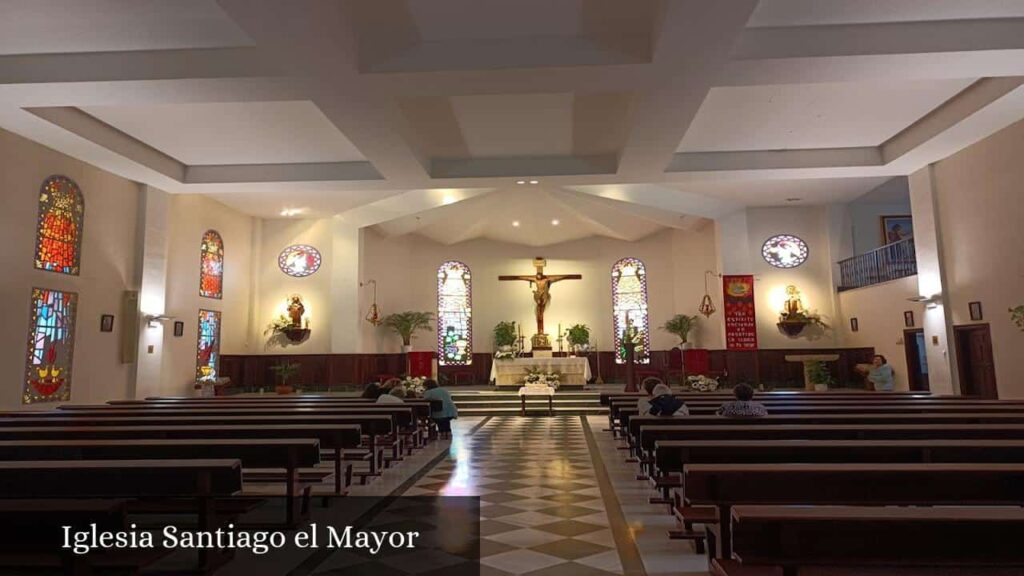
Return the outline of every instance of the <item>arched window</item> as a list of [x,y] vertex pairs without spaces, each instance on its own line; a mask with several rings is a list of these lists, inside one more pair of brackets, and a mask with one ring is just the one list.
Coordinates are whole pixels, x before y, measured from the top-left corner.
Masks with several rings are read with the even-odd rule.
[[200,296],[217,299],[222,299],[222,289],[224,248],[222,238],[216,230],[208,230],[203,234],[201,246]]
[[470,269],[465,264],[455,261],[449,261],[442,264],[438,270],[437,356],[439,365],[469,365],[472,361],[472,290]]
[[197,363],[196,376],[197,380],[206,379],[213,379],[217,377],[219,362],[220,340],[221,312],[218,311],[199,309],[198,326]]
[[636,341],[635,358],[638,363],[649,363],[650,342],[648,317],[647,278],[644,264],[636,258],[625,258],[612,265],[612,290],[614,337],[617,363],[625,363],[625,349],[623,345],[624,332],[629,328]]
[[22,404],[42,402],[69,401],[70,396],[77,302],[77,293],[39,288],[33,288],[32,292],[29,340]]
[[50,271],[73,275],[79,275],[81,246],[84,218],[84,201],[79,188],[71,179],[63,176],[52,176],[43,182],[40,190],[35,255],[35,268]]

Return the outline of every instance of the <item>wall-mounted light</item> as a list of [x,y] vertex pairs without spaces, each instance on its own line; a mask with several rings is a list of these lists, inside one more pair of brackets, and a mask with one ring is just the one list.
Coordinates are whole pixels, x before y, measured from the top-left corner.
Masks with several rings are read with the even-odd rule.
[[912,302],[925,304],[925,308],[932,309],[938,307],[941,298],[941,294],[936,294],[929,296],[920,295],[913,297],[906,299]]
[[148,314],[143,317],[146,321],[148,327],[153,328],[163,324],[163,323],[174,319],[175,317],[162,314],[156,315]]
[[370,279],[364,282],[360,282],[360,288],[371,284],[373,287],[373,296],[372,302],[364,319],[373,326],[379,326],[383,321],[380,315],[377,303],[377,297],[376,293],[377,283],[375,279]]

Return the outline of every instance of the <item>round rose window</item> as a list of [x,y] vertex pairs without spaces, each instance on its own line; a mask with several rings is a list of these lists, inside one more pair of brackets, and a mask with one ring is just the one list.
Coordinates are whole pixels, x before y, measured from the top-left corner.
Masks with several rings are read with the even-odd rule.
[[805,262],[808,256],[808,245],[801,239],[792,235],[778,235],[770,238],[763,244],[762,255],[765,261],[774,267],[786,269],[798,267]]
[[294,245],[288,247],[280,253],[278,260],[278,264],[281,271],[290,276],[295,277],[305,277],[313,274],[320,268],[322,257],[317,249],[308,245]]

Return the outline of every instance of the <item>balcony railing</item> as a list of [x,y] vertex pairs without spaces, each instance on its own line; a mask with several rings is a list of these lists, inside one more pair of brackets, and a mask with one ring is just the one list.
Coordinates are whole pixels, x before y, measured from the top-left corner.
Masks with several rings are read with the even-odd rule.
[[838,290],[842,291],[871,285],[894,280],[917,274],[917,268],[914,239],[908,238],[879,248],[872,251],[843,260],[838,263],[840,270],[840,282]]

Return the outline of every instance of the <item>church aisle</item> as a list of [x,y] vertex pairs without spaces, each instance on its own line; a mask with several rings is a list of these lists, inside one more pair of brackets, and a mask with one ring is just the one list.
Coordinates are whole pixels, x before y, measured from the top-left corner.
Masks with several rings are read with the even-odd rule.
[[[481,576],[525,575],[534,576],[605,576],[625,573],[592,460],[587,438],[579,416],[559,416],[551,418],[493,417],[472,429],[465,425],[458,427],[447,457],[416,482],[404,495],[479,495],[481,499]],[[626,552],[626,559],[636,557],[635,550]],[[643,574],[640,568],[627,571],[631,574]]]

